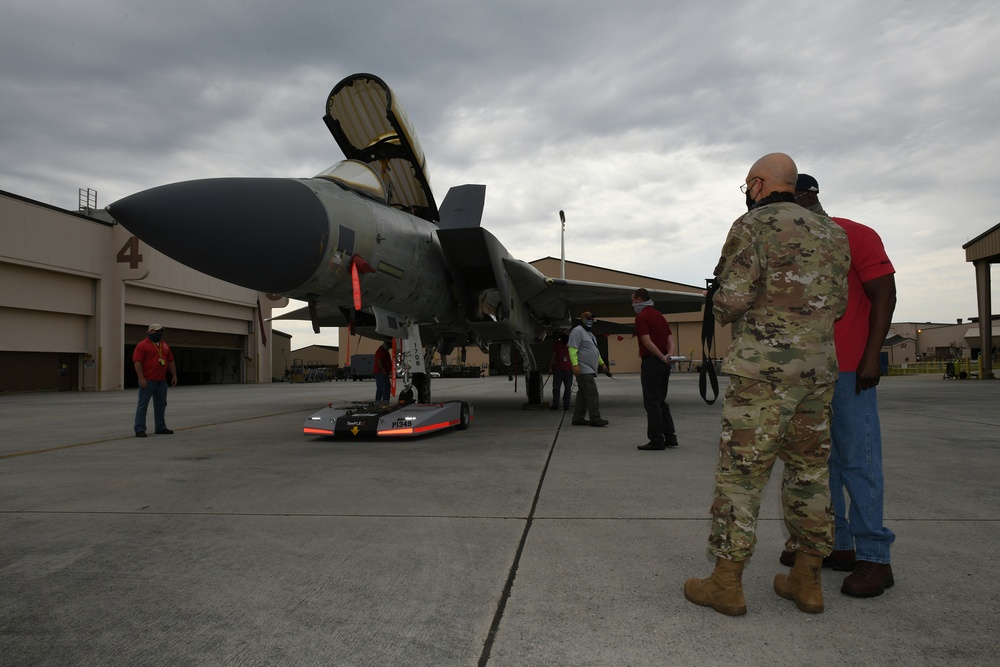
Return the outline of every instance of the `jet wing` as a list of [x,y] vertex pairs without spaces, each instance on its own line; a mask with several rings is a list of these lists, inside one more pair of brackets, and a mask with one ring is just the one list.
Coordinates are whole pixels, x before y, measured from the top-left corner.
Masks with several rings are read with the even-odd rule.
[[368,74],[354,74],[344,79],[335,86],[328,97],[324,121],[347,158],[358,160],[370,165],[384,179],[393,206],[401,207],[426,220],[436,222],[440,216],[431,190],[425,156],[407,115],[389,87],[378,77]]
[[[534,267],[520,260],[505,258],[504,263],[511,281],[518,293],[537,317],[554,321],[577,316],[584,310],[590,310],[596,317],[633,317],[635,313],[631,303],[631,294],[640,286],[628,286],[569,280],[546,277]],[[706,299],[702,294],[650,288],[646,287],[657,309],[664,314],[699,311]]]

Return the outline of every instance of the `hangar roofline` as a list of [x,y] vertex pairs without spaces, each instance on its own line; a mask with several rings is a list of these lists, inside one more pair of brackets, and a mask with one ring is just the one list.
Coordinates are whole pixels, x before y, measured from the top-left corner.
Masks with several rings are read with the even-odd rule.
[[59,207],[26,197],[7,191],[0,189],[0,196],[8,197],[19,201],[78,218],[110,227],[114,227],[117,223],[91,216],[81,212]]
[[[580,267],[595,268],[613,272],[628,276],[632,276],[639,279],[656,281],[661,282],[667,282],[697,290],[701,290],[705,289],[703,285],[701,286],[692,285],[678,281],[632,273],[625,271],[619,269],[581,262],[566,260],[567,265],[572,264]],[[553,260],[557,262],[562,261],[558,258],[550,256],[546,256],[530,261],[529,264],[534,265],[538,262],[549,260]]]
[[978,242],[984,238],[1000,229],[1000,222],[998,224],[986,231],[982,233],[962,246],[963,249],[968,249],[972,245]]

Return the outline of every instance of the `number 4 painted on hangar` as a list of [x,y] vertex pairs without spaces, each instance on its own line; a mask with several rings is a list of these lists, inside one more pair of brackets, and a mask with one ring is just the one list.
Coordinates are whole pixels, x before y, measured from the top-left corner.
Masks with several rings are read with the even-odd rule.
[[139,252],[139,241],[137,237],[132,234],[116,255],[116,259],[118,263],[128,263],[130,269],[137,269],[144,256]]

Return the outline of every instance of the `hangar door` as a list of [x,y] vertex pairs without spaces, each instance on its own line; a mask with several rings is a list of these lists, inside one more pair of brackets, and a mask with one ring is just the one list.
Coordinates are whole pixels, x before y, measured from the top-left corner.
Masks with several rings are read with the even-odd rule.
[[[245,382],[245,370],[243,361],[246,353],[247,336],[238,334],[164,328],[164,340],[173,352],[178,372],[178,383],[183,385],[200,384],[228,384]],[[124,372],[124,383],[126,388],[137,388],[138,382],[132,359],[136,344],[146,337],[147,326],[127,324],[125,328]]]

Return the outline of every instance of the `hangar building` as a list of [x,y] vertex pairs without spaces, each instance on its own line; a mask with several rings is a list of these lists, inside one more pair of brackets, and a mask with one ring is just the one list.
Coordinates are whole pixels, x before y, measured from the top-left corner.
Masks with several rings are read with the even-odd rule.
[[101,210],[83,208],[79,214],[0,191],[0,380],[0,392],[70,390],[104,391],[136,386],[137,380],[130,358],[135,345],[145,336],[149,323],[159,322],[174,353],[181,384],[271,382],[271,359],[268,346],[272,326],[266,321],[272,308],[284,305],[256,292],[225,283],[185,267],[144,245]]

